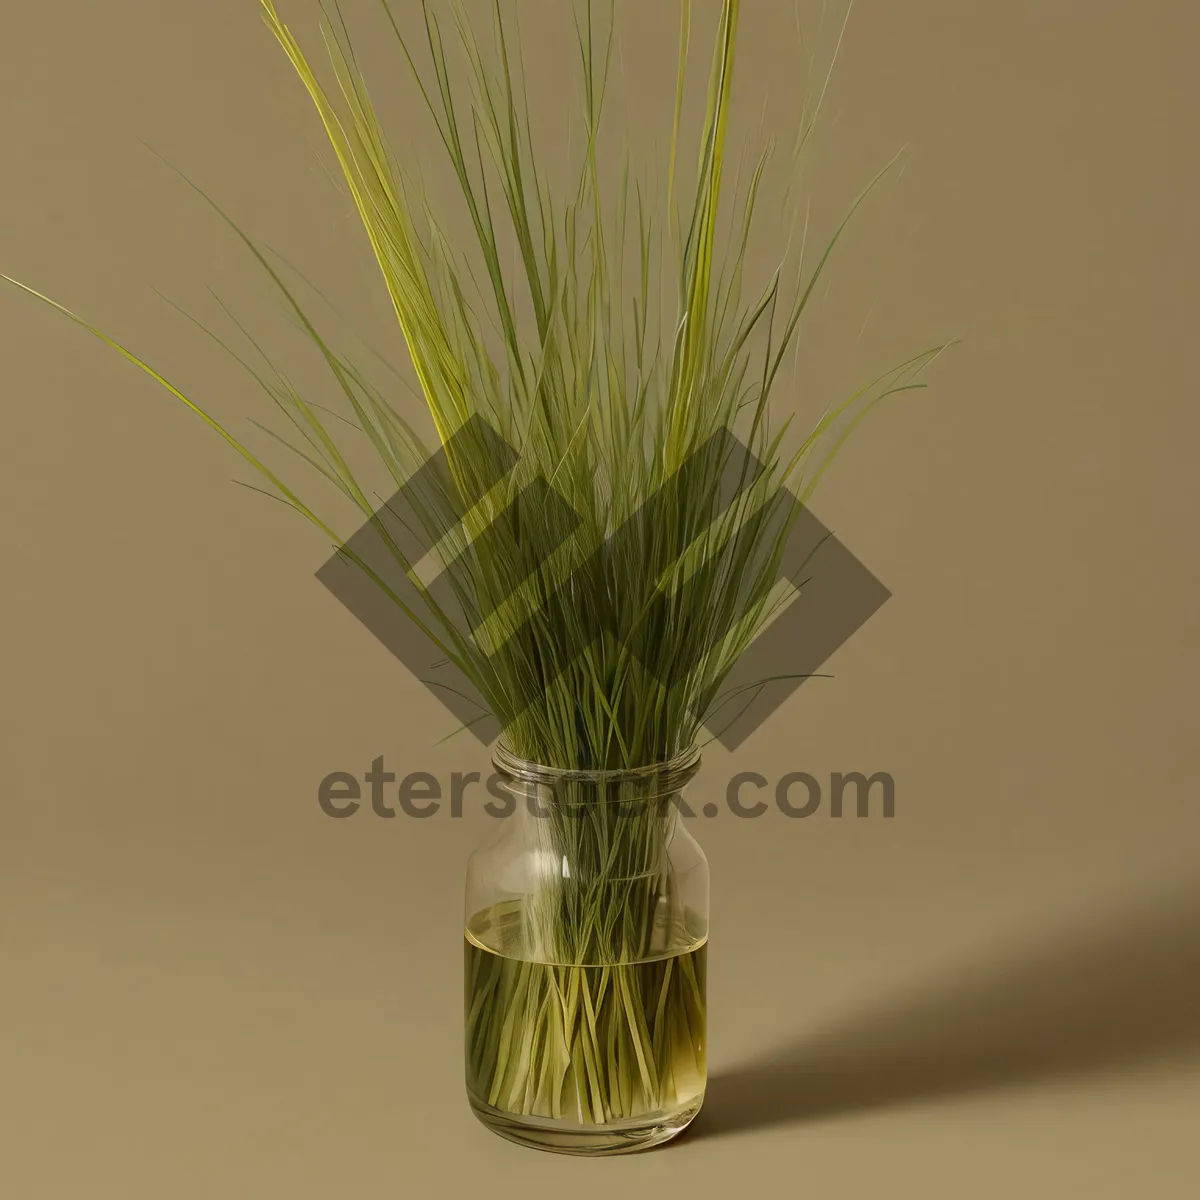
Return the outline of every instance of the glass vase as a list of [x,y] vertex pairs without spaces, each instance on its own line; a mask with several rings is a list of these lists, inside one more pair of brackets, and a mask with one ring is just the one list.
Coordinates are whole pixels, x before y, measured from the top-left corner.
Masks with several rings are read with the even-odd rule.
[[589,1155],[629,1152],[670,1140],[688,1125],[702,1106],[706,1081],[706,955],[709,883],[706,857],[681,818],[679,799],[700,764],[692,750],[669,762],[629,771],[567,771],[527,762],[500,747],[493,760],[507,795],[507,815],[469,861],[466,885],[465,971],[466,1079],[470,1105],[483,1124],[513,1141],[543,1149]]

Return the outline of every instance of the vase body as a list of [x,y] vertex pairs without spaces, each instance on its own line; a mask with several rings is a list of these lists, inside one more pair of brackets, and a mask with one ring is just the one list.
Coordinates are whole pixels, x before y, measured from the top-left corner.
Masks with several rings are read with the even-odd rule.
[[637,771],[577,772],[554,770],[523,761],[501,749],[493,760],[508,795],[495,833],[469,860],[466,889],[465,970],[465,1055],[468,1098],[477,1116],[497,1133],[524,1144],[568,1153],[611,1154],[644,1148],[674,1137],[694,1118],[703,1100],[706,1078],[706,974],[709,882],[706,858],[681,818],[679,799],[699,764],[695,753]]

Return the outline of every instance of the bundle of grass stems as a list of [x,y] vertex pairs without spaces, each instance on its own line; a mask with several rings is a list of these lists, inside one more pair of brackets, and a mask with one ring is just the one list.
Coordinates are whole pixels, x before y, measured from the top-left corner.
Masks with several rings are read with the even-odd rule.
[[[676,818],[653,767],[685,757],[728,697],[721,688],[734,663],[795,589],[776,578],[790,523],[781,499],[807,500],[832,459],[869,410],[886,396],[915,387],[940,347],[906,361],[825,411],[802,437],[769,405],[804,316],[842,232],[874,181],[818,253],[785,254],[761,290],[749,290],[744,269],[769,151],[729,188],[728,127],[741,3],[722,0],[694,166],[683,189],[685,82],[693,33],[690,0],[684,0],[664,212],[657,212],[626,166],[607,189],[598,144],[614,49],[614,14],[601,0],[576,0],[583,159],[569,187],[557,193],[534,140],[519,29],[498,0],[486,39],[458,0],[421,0],[423,30],[412,39],[387,0],[380,0],[406,71],[411,71],[460,189],[469,241],[456,238],[388,144],[340,11],[326,10],[322,30],[333,74],[324,83],[271,0],[260,0],[263,16],[313,102],[378,264],[420,391],[447,459],[451,489],[479,499],[463,513],[437,488],[414,501],[453,587],[427,587],[352,461],[349,437],[362,438],[399,489],[431,453],[403,413],[317,330],[271,253],[234,227],[318,350],[345,404],[336,420],[280,371],[248,368],[289,424],[274,435],[369,523],[418,599],[390,585],[386,572],[351,550],[323,510],[190,397],[101,330],[35,291],[147,372],[231,445],[261,476],[264,488],[320,529],[425,633],[502,729],[506,754],[562,772],[538,838],[574,871],[549,881],[514,911],[480,913],[468,933],[468,1075],[479,1102],[511,1113],[602,1124],[670,1110],[703,1090],[704,954],[659,867]],[[499,485],[491,442],[454,435],[480,420],[516,455]],[[539,480],[554,503],[512,504]],[[820,104],[802,114],[796,152],[806,143]],[[659,287],[665,264],[675,286]]]

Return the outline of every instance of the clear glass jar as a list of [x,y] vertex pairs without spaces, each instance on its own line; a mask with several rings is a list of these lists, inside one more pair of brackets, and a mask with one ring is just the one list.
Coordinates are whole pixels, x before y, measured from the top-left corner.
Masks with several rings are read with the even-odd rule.
[[493,761],[512,802],[508,815],[469,861],[466,884],[465,989],[467,1091],[475,1114],[494,1131],[522,1144],[576,1154],[612,1154],[665,1142],[686,1127],[701,1107],[706,1083],[706,956],[710,875],[704,854],[681,818],[678,800],[700,764],[693,749],[671,761],[635,770],[595,772],[557,770],[526,761],[500,747]]

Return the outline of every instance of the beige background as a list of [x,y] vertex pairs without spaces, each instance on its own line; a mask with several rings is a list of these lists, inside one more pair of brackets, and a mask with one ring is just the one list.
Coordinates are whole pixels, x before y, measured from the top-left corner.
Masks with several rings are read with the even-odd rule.
[[[229,483],[247,475],[195,419],[100,345],[15,291],[0,296],[3,803],[0,809],[0,1196],[14,1197],[446,1196],[671,1192],[940,1197],[1194,1197],[1200,1175],[1200,837],[1193,744],[1197,712],[1196,238],[1200,20],[1192,0],[1024,0],[1003,4],[860,0],[846,38],[810,180],[821,230],[901,144],[910,162],[857,227],[807,339],[795,394],[817,405],[899,356],[950,334],[966,339],[934,372],[934,389],[879,411],[824,486],[816,509],[894,591],[894,598],[834,660],[835,681],[808,685],[734,756],[710,754],[705,774],[716,799],[733,770],[889,770],[897,780],[896,818],[701,821],[714,876],[710,1104],[684,1142],[652,1155],[594,1163],[518,1150],[471,1120],[460,1081],[461,865],[488,818],[330,821],[316,807],[317,780],[385,754],[393,769],[448,773],[485,764],[474,744],[444,744],[445,716],[311,578],[328,548],[288,512]],[[385,304],[351,213],[313,158],[320,134],[251,0],[5,3],[0,21],[0,266],[102,322],[242,429],[265,410],[241,377],[153,289],[210,318],[207,285],[268,326],[280,310],[228,232],[137,140],[166,154],[343,303],[348,319],[394,350]],[[798,83],[791,3],[750,0],[741,45],[739,119],[788,140]],[[625,93],[643,149],[664,131],[675,56],[676,4],[626,4]],[[568,101],[569,31],[559,2],[521,0],[536,85]],[[399,145],[433,146],[395,93]],[[365,32],[368,66],[386,94],[394,60]],[[375,4],[345,0],[362,30],[377,30]]]

